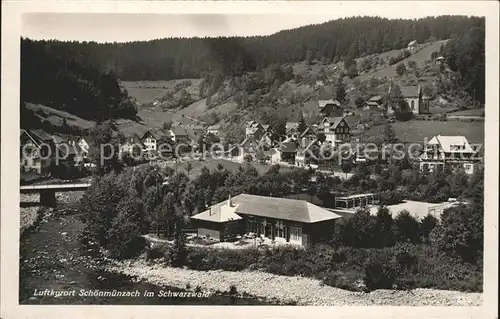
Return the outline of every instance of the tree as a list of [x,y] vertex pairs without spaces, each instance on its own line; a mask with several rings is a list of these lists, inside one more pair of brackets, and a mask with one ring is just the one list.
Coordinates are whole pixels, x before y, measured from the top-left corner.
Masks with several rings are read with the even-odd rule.
[[193,168],[193,167],[192,163],[188,161],[186,165],[186,172],[188,173],[188,177],[190,173]]
[[444,48],[443,53],[445,55],[446,61],[451,70],[456,71],[460,74],[460,81],[461,87],[465,88],[469,95],[480,102],[484,104],[485,96],[485,25],[484,20],[477,20],[475,26],[468,29],[465,29],[449,41]]
[[142,236],[143,232],[146,230],[144,220],[143,208],[142,204],[138,199],[131,196],[125,196],[117,206],[118,215],[114,220],[108,232],[108,245],[107,247],[111,257],[121,259],[134,257],[138,255],[144,250],[145,244],[144,238]]
[[316,186],[311,184],[311,185],[308,186],[307,191],[307,192],[310,197],[310,201],[311,203],[313,202],[313,198],[317,191]]
[[389,143],[393,143],[397,141],[397,138],[394,130],[391,124],[388,123],[384,128],[384,142]]
[[404,63],[401,63],[396,66],[396,73],[400,76],[401,76],[407,72],[406,67]]
[[342,163],[342,170],[346,175],[346,180],[348,175],[347,174],[351,172],[353,167],[352,162],[349,160],[344,160]]
[[414,70],[416,70],[417,66],[417,65],[416,61],[412,60],[408,61],[408,63],[409,68],[410,68]]
[[298,126],[297,130],[299,134],[301,134],[307,129],[307,125],[303,116],[301,116],[300,120],[299,118]]
[[393,225],[393,219],[391,214],[389,210],[384,205],[378,208],[376,217],[375,228],[375,233],[374,237],[378,247],[382,247],[391,246],[394,242],[392,229]]
[[187,256],[186,239],[186,235],[181,231],[176,231],[175,236],[174,242],[170,255],[170,262],[173,267],[180,267],[184,265],[186,261]]
[[326,135],[323,133],[318,133],[317,136],[318,141],[322,143],[326,140]]
[[166,121],[168,122],[164,122],[162,126],[163,130],[170,130],[172,127],[172,121]]
[[407,211],[403,210],[395,217],[394,222],[394,227],[393,225],[395,240],[398,242],[404,242],[408,241],[414,244],[420,243],[420,237],[418,221]]
[[341,230],[342,243],[347,246],[358,247],[360,248],[373,247],[374,243],[373,239],[374,237],[374,233],[375,219],[370,213],[367,209],[362,209],[357,211],[351,218],[347,220]]
[[365,102],[365,101],[362,97],[358,95],[357,97],[356,95],[354,102],[357,107],[358,108],[362,108],[364,106]]
[[429,214],[424,217],[420,223],[420,234],[423,240],[423,242],[427,242],[429,238],[429,236],[433,229],[437,226],[438,222],[438,221],[433,215]]
[[336,83],[335,88],[335,98],[341,103],[343,103],[345,101],[346,95],[346,88],[341,78],[339,78]]
[[441,224],[433,229],[430,237],[432,245],[442,251],[447,253],[452,256],[458,256],[468,262],[474,262],[481,258],[483,252],[484,216],[484,212],[473,207],[468,207],[461,206],[445,210],[441,216]]
[[349,66],[349,67],[346,71],[346,75],[351,79],[359,75],[356,65],[357,64],[353,64]]

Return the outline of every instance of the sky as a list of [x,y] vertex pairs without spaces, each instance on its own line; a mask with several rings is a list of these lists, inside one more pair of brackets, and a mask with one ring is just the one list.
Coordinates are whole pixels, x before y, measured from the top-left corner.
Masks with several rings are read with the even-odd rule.
[[[244,14],[244,10],[237,11],[237,14],[164,14],[146,13],[142,14],[124,13],[59,13],[49,12],[25,13],[22,19],[21,36],[33,39],[56,39],[66,41],[74,40],[79,41],[116,42],[138,41],[172,37],[200,37],[268,35],[283,30],[313,24],[321,23],[339,18],[365,15],[392,18],[417,18],[447,14],[473,14],[469,8],[464,9],[457,5],[452,6],[442,2],[438,3],[423,1],[428,4],[423,6],[417,2],[394,2],[378,3],[370,1],[353,3],[343,2],[332,3],[328,10],[310,5],[304,6],[304,2],[298,4],[297,11],[293,11],[293,4],[289,6],[285,3],[281,4],[281,10],[277,10],[276,6],[267,11],[260,10],[265,14],[257,13]],[[390,3],[392,10],[386,7]]]

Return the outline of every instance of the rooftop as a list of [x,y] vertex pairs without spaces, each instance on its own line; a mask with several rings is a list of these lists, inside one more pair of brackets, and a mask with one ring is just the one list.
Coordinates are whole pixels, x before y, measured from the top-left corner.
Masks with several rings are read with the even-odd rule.
[[[432,138],[428,143],[429,145],[433,145],[439,144],[444,152],[451,152],[458,151],[464,153],[473,153],[474,151],[468,141],[466,137],[462,136],[447,136],[437,135]],[[453,147],[459,145],[465,148],[458,150],[453,149]]]
[[298,147],[297,143],[293,141],[288,141],[290,142],[285,142],[281,143],[280,150],[282,152],[287,153],[291,153],[296,152]]
[[402,86],[400,87],[401,91],[401,95],[404,97],[418,97],[419,95],[420,86]]
[[371,196],[377,196],[377,194],[371,193],[366,193],[364,194],[358,194],[347,196],[341,197],[337,197],[337,199],[342,200],[348,200],[361,198]]
[[340,106],[341,105],[339,101],[331,99],[327,100],[319,100],[318,103],[318,107],[320,108],[324,108],[326,105],[331,104],[336,106]]
[[173,128],[171,130],[173,134],[178,135],[187,135],[187,134],[186,130],[182,127],[178,127],[180,126],[176,127],[171,127]]
[[[250,215],[257,216],[308,223],[312,223],[341,218],[341,216],[323,208],[303,200],[288,199],[282,198],[262,196],[246,194],[241,194],[231,199],[232,207],[227,206],[227,201],[219,203],[213,206],[221,206],[230,209],[226,212],[223,207],[220,211],[219,215],[212,213],[211,217],[214,221],[219,219],[223,220],[225,216],[233,216],[231,209],[235,209],[233,214],[240,215]],[[191,218],[200,219],[207,218],[208,210]]]
[[323,123],[324,123],[326,119],[330,124],[331,127],[336,128],[340,122],[345,118],[343,117],[325,117],[322,122]]

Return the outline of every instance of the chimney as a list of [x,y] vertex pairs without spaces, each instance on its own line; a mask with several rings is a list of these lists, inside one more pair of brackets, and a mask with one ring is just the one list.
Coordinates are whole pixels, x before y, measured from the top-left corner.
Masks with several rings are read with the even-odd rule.
[[228,207],[232,207],[231,197],[230,193],[228,199],[227,203]]

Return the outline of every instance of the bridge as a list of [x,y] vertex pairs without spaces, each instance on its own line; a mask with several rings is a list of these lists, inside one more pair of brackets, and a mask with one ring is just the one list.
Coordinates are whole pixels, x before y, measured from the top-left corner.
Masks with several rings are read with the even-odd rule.
[[40,193],[40,204],[43,206],[55,207],[57,203],[55,195],[56,192],[61,192],[80,191],[88,189],[92,183],[79,183],[77,184],[52,184],[30,185],[24,185],[20,186],[20,193]]

